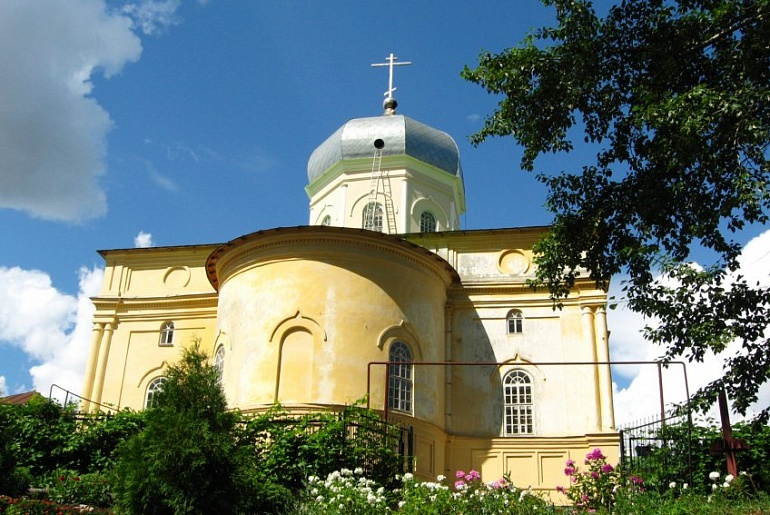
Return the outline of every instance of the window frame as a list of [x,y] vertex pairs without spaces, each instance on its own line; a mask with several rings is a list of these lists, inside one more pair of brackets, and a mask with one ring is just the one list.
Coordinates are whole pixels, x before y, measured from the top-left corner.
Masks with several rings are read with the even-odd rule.
[[437,224],[436,217],[429,211],[423,211],[420,215],[420,233],[430,233],[437,232]]
[[171,347],[175,344],[173,343],[175,330],[175,325],[173,321],[167,321],[162,324],[159,337],[158,346],[163,347]]
[[388,377],[387,400],[388,409],[404,413],[411,414],[413,409],[414,379],[413,354],[410,346],[406,343],[400,340],[396,340],[391,343],[388,353],[388,361],[391,362],[388,366]]
[[505,437],[526,436],[531,436],[535,434],[534,427],[534,420],[535,406],[533,388],[533,381],[531,375],[520,369],[515,369],[507,372],[502,379],[503,395],[503,432]]
[[384,208],[379,202],[373,201],[375,202],[368,202],[364,207],[362,219],[362,226],[364,229],[376,232],[383,232],[384,228]]
[[223,381],[226,352],[224,345],[220,345],[216,350],[214,354],[214,367],[217,371],[219,384],[222,385]]
[[523,321],[524,319],[523,314],[520,310],[516,309],[511,309],[508,313],[506,317],[506,332],[508,335],[521,334],[523,333]]
[[155,378],[149,382],[145,392],[144,409],[148,409],[154,407],[155,398],[162,389],[162,385],[166,382],[167,378],[164,376],[160,376]]

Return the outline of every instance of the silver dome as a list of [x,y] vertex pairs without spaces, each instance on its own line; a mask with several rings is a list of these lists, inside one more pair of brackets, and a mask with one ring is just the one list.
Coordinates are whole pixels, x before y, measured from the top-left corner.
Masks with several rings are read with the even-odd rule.
[[310,184],[338,161],[373,157],[376,140],[382,140],[382,156],[407,155],[436,167],[450,174],[462,177],[458,148],[454,140],[446,133],[433,128],[402,115],[382,116],[352,119],[343,125],[313,152],[308,162],[308,179]]

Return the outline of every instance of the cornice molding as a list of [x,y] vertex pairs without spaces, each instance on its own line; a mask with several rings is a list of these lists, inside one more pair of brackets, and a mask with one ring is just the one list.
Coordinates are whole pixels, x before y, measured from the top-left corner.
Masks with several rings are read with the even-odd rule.
[[343,249],[368,254],[375,254],[381,259],[389,256],[409,262],[442,280],[446,286],[459,281],[459,276],[447,261],[431,251],[396,236],[359,229],[323,226],[300,226],[291,228],[280,228],[257,232],[246,235],[221,246],[210,255],[206,264],[208,278],[214,288],[218,290],[222,278],[226,278],[242,268],[258,264],[265,264],[285,259],[312,258],[321,256],[340,259],[343,255]]

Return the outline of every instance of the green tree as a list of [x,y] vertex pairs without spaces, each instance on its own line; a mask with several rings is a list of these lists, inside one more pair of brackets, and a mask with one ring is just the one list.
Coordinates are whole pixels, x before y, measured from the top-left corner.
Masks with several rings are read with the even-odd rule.
[[10,446],[19,465],[28,469],[34,477],[39,478],[58,468],[70,467],[71,463],[70,441],[79,428],[73,405],[64,407],[54,401],[38,396],[31,398],[28,404],[18,405],[0,405],[0,427],[5,429],[10,438],[3,443]]
[[119,447],[116,470],[116,504],[127,513],[147,514],[254,513],[264,512],[261,503],[271,494],[259,476],[255,460],[254,442],[239,436],[246,433],[239,429],[240,413],[228,411],[216,369],[196,346],[184,351],[181,361],[167,367],[165,381],[153,407],[146,411],[146,427]]
[[[768,150],[770,135],[770,0],[627,0],[611,7],[600,17],[590,2],[578,0],[543,0],[555,8],[557,25],[534,31],[517,46],[495,55],[483,52],[475,69],[465,68],[463,77],[502,97],[497,108],[472,140],[476,145],[491,136],[513,136],[524,148],[521,168],[532,172],[538,155],[570,152],[577,143],[595,150],[595,156],[578,169],[540,173],[538,178],[548,186],[547,207],[555,214],[552,230],[537,246],[537,284],[547,286],[556,303],[567,296],[577,277],[586,272],[600,285],[616,274],[624,277],[623,289],[630,309],[659,321],[657,326],[644,329],[648,340],[665,346],[665,359],[702,360],[707,352],[723,353],[730,341],[740,342],[740,352],[726,356],[723,377],[698,391],[693,404],[702,408],[713,403],[720,389],[726,389],[736,409],[744,414],[770,376],[767,327],[770,323],[770,290],[759,283],[752,284],[736,273],[742,248],[735,235],[749,224],[766,224],[770,205]],[[693,250],[714,257],[700,267],[692,266]]]
[[31,482],[31,476],[28,470],[19,466],[13,443],[12,410],[4,405],[0,405],[0,495],[6,495],[13,496],[21,494],[27,491]]

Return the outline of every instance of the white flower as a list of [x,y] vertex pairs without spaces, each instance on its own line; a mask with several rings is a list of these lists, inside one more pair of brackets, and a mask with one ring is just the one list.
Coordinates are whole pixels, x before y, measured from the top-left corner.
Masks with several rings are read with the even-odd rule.
[[730,487],[730,483],[728,482],[724,482],[722,486],[724,487],[722,488],[728,488]]
[[689,487],[688,483],[683,483],[682,488],[683,490],[687,490]]
[[399,509],[404,507],[406,503],[406,501],[402,501],[404,500],[400,501],[399,500],[398,505]]
[[320,503],[324,501],[324,497],[320,495],[315,498],[316,502]]
[[446,476],[442,475],[438,475],[437,477],[437,481],[440,482],[444,482],[442,481],[446,480]]
[[733,475],[732,474],[728,474],[725,478],[725,481],[728,483],[730,483],[735,479]]
[[364,473],[363,468],[359,467],[357,467],[356,469],[355,467],[354,474],[357,475],[361,475]]
[[669,488],[671,489],[675,489],[676,487],[676,482],[673,481],[669,483]]
[[403,476],[403,480],[404,482],[411,481],[413,478],[413,474],[411,473],[405,473]]
[[717,485],[715,484],[716,483],[712,484],[712,491],[715,491],[717,489]]
[[719,472],[713,471],[709,474],[709,479],[713,480],[711,481],[716,481],[720,476]]

